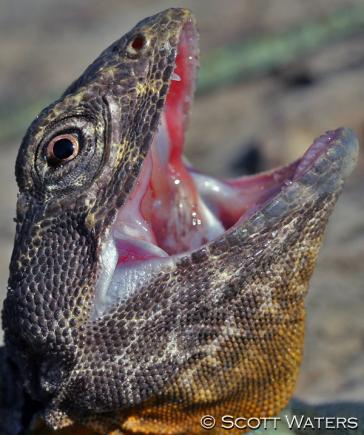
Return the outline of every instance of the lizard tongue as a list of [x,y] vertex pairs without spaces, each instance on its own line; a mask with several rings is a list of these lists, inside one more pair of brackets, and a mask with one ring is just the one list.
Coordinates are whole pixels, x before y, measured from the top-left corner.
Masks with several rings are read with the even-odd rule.
[[166,116],[163,115],[160,128],[142,168],[137,184],[128,200],[120,210],[113,228],[118,254],[118,264],[122,264],[164,257],[197,248],[203,244],[223,233],[225,229],[222,224],[206,206],[198,193],[194,178],[183,162],[182,147],[175,146],[176,142],[172,142],[169,137]]

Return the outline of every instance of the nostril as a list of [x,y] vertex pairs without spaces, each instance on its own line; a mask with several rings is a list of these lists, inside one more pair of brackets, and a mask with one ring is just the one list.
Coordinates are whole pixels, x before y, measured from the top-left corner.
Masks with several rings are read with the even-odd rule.
[[139,34],[135,36],[131,43],[131,47],[136,51],[143,49],[146,43],[146,40],[144,36],[145,35]]
[[144,48],[148,45],[148,41],[144,35],[140,33],[139,33],[133,37],[130,41],[127,47],[127,52],[132,58],[137,57],[142,53]]

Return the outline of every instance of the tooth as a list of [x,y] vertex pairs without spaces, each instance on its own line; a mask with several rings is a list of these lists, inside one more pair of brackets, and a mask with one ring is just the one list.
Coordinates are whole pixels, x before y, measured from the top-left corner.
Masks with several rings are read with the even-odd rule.
[[173,72],[171,76],[171,80],[174,81],[181,81],[181,78],[177,73]]

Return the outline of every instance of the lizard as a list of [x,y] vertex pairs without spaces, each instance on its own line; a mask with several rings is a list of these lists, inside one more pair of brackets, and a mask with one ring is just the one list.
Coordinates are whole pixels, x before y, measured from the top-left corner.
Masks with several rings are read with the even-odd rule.
[[355,165],[359,144],[352,130],[340,127],[317,138],[302,157],[288,165],[259,174],[221,180],[197,171],[183,156],[183,142],[198,64],[198,31],[191,11],[174,7],[145,19],[105,50],[63,94],[34,118],[20,146],[15,170],[19,190],[16,214],[16,231],[7,292],[2,315],[5,346],[1,349],[0,432],[5,434],[34,433],[165,434],[204,433],[200,420],[204,414],[216,417],[215,433],[225,432],[218,424],[223,414],[250,417],[278,415],[292,396],[302,356],[305,319],[305,297],[327,223],[345,180]]

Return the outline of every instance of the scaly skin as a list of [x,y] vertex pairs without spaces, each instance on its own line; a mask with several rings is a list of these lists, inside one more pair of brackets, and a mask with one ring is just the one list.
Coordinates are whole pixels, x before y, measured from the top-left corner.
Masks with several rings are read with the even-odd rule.
[[[74,423],[101,433],[177,434],[201,432],[200,419],[202,415],[269,416],[278,414],[292,395],[301,358],[304,330],[304,299],[326,225],[345,177],[351,170],[357,147],[356,139],[350,131],[341,129],[333,134],[333,145],[303,177],[285,188],[279,208],[270,203],[241,225],[192,253],[184,256],[100,319],[92,320],[91,315],[100,265],[101,246],[113,219],[133,187],[156,130],[174,66],[177,44],[184,24],[195,25],[190,12],[182,9],[171,9],[143,21],[105,51],[65,93],[62,97],[43,111],[31,125],[21,145],[16,165],[16,174],[19,190],[15,244],[10,267],[9,288],[3,311],[5,349],[2,354],[3,375],[2,432],[17,434],[16,427],[27,429],[36,415],[54,429],[68,428],[63,433],[80,433]],[[79,156],[63,165],[50,165],[45,156],[47,147],[53,136],[77,131],[82,143]],[[141,50],[133,50],[131,41],[142,32],[147,42]],[[10,400],[10,394],[17,395],[17,401]]]

